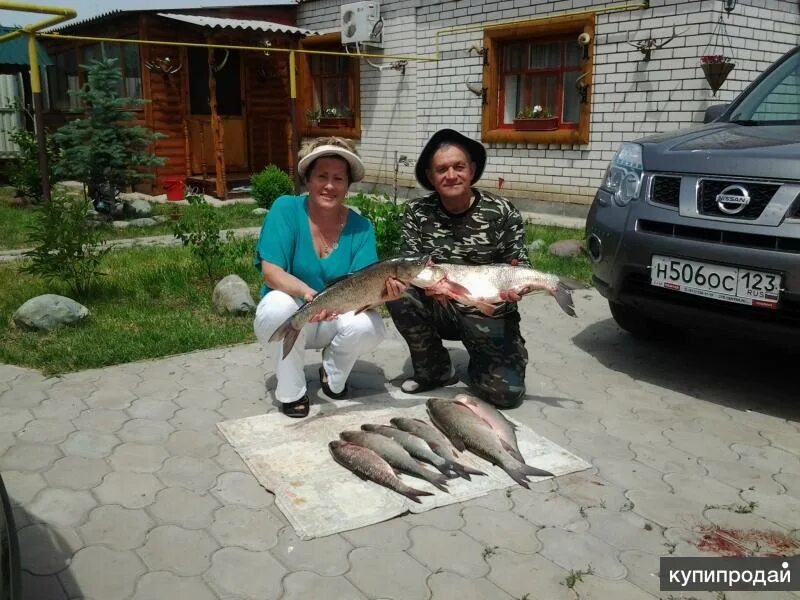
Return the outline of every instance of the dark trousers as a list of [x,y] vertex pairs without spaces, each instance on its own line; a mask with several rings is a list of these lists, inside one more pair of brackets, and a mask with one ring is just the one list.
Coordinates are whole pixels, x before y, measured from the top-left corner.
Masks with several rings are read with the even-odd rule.
[[479,313],[463,313],[453,304],[446,307],[412,287],[409,292],[416,300],[404,298],[386,304],[396,327],[408,344],[415,378],[420,384],[439,383],[447,380],[451,369],[450,357],[442,343],[442,339],[462,341],[469,356],[468,374],[471,386],[479,397],[501,408],[512,408],[520,404],[525,391],[525,372],[528,356],[519,326],[520,319],[518,311],[511,311],[501,316],[489,317]]

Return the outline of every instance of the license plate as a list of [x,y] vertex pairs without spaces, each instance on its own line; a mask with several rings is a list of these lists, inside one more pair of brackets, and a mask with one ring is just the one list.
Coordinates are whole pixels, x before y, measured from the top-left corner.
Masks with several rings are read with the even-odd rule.
[[718,265],[664,256],[652,255],[650,273],[651,285],[690,294],[741,304],[773,309],[777,308],[781,287],[781,274],[772,273],[731,266]]

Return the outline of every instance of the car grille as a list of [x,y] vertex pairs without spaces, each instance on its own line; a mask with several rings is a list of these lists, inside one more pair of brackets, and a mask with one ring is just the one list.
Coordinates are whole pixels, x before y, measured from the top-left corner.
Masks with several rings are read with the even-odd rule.
[[794,238],[738,232],[668,223],[643,219],[637,221],[637,230],[643,232],[657,235],[703,241],[719,244],[764,249],[790,253],[800,253],[800,239]]
[[783,299],[780,302],[777,309],[771,310],[712,299],[674,291],[650,285],[649,275],[636,273],[626,277],[621,288],[621,294],[631,296],[668,301],[671,305],[686,306],[734,316],[737,316],[766,323],[789,325],[800,328],[800,303]]
[[650,200],[655,203],[661,204],[677,208],[679,205],[681,178],[669,176],[655,176],[652,183]]
[[[775,184],[704,179],[700,181],[698,192],[698,211],[705,215],[748,220],[753,220],[759,217],[780,186]],[[748,191],[751,200],[741,212],[734,214],[728,214],[719,209],[716,199],[717,195],[730,185],[739,185]]]

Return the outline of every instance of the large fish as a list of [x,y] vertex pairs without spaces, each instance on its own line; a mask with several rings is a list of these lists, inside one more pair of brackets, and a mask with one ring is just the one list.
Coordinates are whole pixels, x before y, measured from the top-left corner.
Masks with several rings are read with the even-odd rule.
[[345,431],[340,433],[340,438],[347,441],[369,449],[375,452],[395,469],[423,479],[427,481],[442,491],[448,492],[446,485],[447,479],[444,475],[430,471],[420,462],[413,457],[397,442],[379,434],[361,430],[357,431]]
[[383,303],[385,298],[386,280],[391,277],[407,283],[421,272],[430,261],[429,256],[415,257],[400,257],[379,262],[336,280],[316,295],[312,300],[301,307],[281,325],[275,331],[269,339],[270,342],[283,340],[283,359],[288,355],[295,343],[299,332],[312,316],[324,310],[339,313],[354,311],[358,313]]
[[517,427],[510,421],[496,408],[492,405],[478,398],[464,394],[457,394],[453,400],[470,408],[473,412],[484,420],[498,435],[504,448],[515,458],[521,462],[525,461],[519,449],[518,443],[515,431]]
[[452,470],[464,479],[471,480],[470,475],[487,475],[483,472],[460,462],[455,449],[448,438],[438,429],[432,425],[420,419],[400,417],[390,418],[390,423],[399,429],[415,435],[427,442],[431,449],[437,454],[452,464]]
[[502,469],[516,482],[525,488],[529,488],[527,476],[554,476],[550,472],[529,466],[515,458],[505,450],[498,436],[487,423],[466,406],[460,403],[444,399],[432,398],[427,401],[428,412],[435,425],[441,429],[459,450],[467,449]]
[[542,290],[553,296],[564,312],[571,316],[575,316],[572,290],[585,288],[586,286],[572,279],[538,271],[526,266],[518,266],[506,264],[476,265],[461,265],[445,263],[431,264],[419,272],[411,281],[412,285],[427,289],[433,293],[446,296],[464,305],[473,306],[490,317],[497,309],[496,304],[502,302],[501,292],[513,291],[520,295]]
[[[449,477],[455,472],[453,463],[434,452],[426,441],[415,435],[392,426],[373,424],[363,424],[361,427],[362,430],[379,434],[392,439],[401,445],[409,454],[415,458],[426,462],[437,468],[440,472]],[[455,474],[451,476],[459,476]]]
[[417,496],[432,496],[433,493],[415,489],[401,482],[393,468],[383,459],[370,449],[341,440],[337,440],[329,442],[329,449],[333,457],[337,462],[363,479],[367,479],[401,494],[417,503],[421,503]]

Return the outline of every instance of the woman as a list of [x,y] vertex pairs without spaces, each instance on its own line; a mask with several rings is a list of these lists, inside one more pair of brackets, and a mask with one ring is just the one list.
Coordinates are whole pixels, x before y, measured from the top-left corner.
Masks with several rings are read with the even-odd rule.
[[[274,202],[263,224],[256,251],[255,263],[263,275],[262,298],[257,308],[253,330],[264,345],[280,324],[333,280],[376,262],[377,253],[374,229],[370,222],[343,204],[351,182],[362,180],[364,173],[364,166],[353,146],[343,138],[317,138],[300,149],[297,171],[309,194],[301,196],[282,196]],[[277,387],[275,393],[283,413],[290,417],[301,418],[309,414],[309,401],[304,371],[304,348],[323,349],[319,375],[322,390],[329,398],[340,399],[347,395],[346,381],[359,355],[375,348],[386,337],[382,318],[373,310],[356,315],[352,312],[339,315],[321,311],[301,331],[292,351],[282,360],[279,342],[275,347]]]

